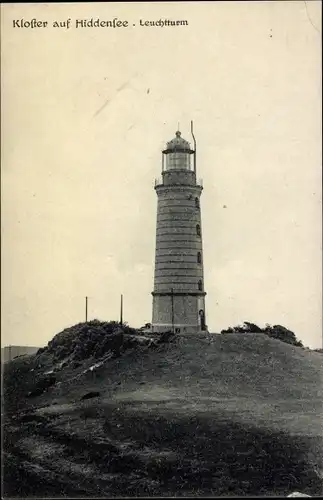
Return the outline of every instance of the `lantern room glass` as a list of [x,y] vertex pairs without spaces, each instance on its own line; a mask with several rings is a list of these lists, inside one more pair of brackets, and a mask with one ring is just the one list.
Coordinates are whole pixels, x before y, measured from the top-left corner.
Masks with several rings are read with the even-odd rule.
[[166,159],[166,170],[181,170],[183,169],[187,170],[191,170],[191,157],[190,153],[182,152],[175,152],[177,151],[167,154]]

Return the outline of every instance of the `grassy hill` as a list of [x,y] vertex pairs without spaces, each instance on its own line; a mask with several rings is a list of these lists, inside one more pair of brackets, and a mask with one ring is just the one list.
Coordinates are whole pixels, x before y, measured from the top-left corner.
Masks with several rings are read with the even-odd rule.
[[[4,380],[5,412],[5,495],[10,496],[46,495],[71,496],[107,496],[286,495],[295,490],[314,495],[322,493],[322,443],[323,358],[321,354],[290,345],[261,334],[242,334],[178,336],[163,344],[137,334],[129,328],[121,331],[106,323],[79,324],[57,335],[46,348],[35,355],[17,359],[5,366]],[[95,397],[83,399],[90,392],[97,393]]]

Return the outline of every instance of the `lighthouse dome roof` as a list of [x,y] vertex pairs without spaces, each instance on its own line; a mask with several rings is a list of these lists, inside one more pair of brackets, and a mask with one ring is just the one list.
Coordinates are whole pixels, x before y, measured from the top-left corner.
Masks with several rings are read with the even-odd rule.
[[177,131],[174,138],[171,141],[167,142],[167,151],[172,150],[177,151],[175,150],[187,151],[191,151],[190,144],[190,143],[181,137],[181,132]]

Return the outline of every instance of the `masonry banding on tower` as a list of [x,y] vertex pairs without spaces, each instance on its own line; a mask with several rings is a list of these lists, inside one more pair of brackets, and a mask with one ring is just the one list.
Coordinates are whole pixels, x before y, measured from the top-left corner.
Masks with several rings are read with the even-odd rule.
[[176,332],[191,333],[206,330],[205,315],[205,299],[203,265],[203,253],[201,219],[200,197],[203,189],[202,182],[197,182],[196,175],[196,150],[191,149],[189,142],[183,139],[179,130],[175,138],[167,143],[167,147],[162,153],[162,179],[155,182],[155,189],[158,197],[156,239],[155,268],[154,280],[152,329],[156,332],[172,329]]

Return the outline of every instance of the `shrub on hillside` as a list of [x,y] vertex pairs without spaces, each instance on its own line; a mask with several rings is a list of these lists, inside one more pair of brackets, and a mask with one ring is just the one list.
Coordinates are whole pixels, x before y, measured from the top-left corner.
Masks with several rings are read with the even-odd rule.
[[121,324],[115,321],[107,322],[103,322],[95,319],[85,323],[80,323],[66,329],[54,336],[47,346],[37,353],[40,354],[46,352],[53,355],[58,360],[62,360],[68,357],[72,360],[76,361],[81,361],[92,356],[99,357],[103,355],[110,350],[119,352],[124,342],[124,334],[132,335],[136,335],[137,331],[126,324]]
[[272,338],[278,339],[286,343],[296,346],[300,347],[304,347],[301,341],[297,340],[295,333],[288,329],[280,325],[273,325],[266,324],[266,328],[261,328],[256,324],[245,321],[242,325],[238,325],[234,327],[230,327],[221,331],[221,334],[232,333],[263,333],[267,335]]
[[264,328],[264,333],[273,338],[275,338],[287,343],[300,347],[304,347],[301,341],[299,341],[296,337],[295,333],[288,329],[280,325],[274,325],[272,326],[267,324],[265,330]]

